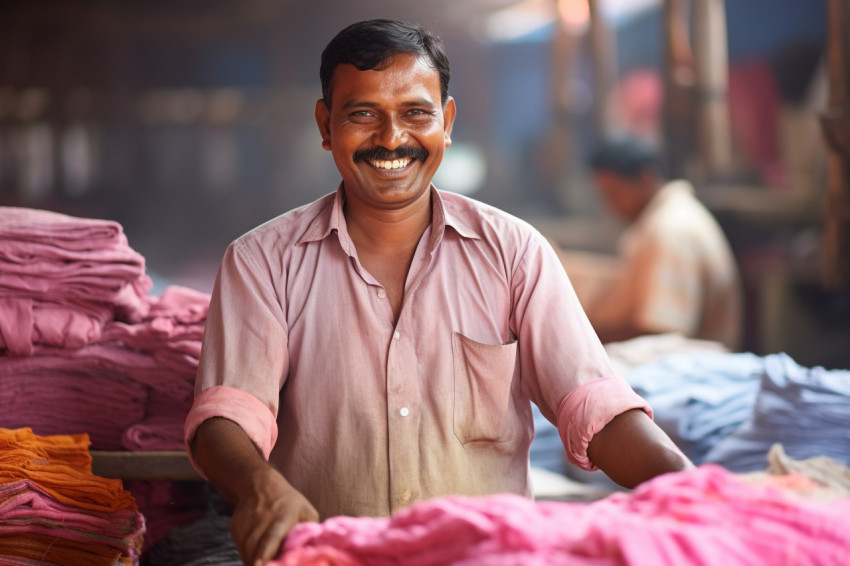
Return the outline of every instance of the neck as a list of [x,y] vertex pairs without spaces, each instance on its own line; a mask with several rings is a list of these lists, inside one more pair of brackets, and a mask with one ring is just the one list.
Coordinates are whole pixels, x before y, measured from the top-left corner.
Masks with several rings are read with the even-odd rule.
[[358,251],[369,250],[382,250],[390,252],[400,252],[413,249],[430,223],[432,213],[430,192],[426,192],[420,199],[399,209],[376,209],[359,202],[346,199],[344,213],[349,233]]

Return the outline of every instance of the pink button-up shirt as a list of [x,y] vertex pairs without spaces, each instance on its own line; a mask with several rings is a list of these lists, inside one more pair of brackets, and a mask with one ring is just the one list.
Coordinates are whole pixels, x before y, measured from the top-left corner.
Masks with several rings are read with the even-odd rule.
[[529,400],[537,403],[543,415],[558,426],[570,461],[592,470],[585,451],[592,436],[618,414],[634,407],[650,409],[611,368],[606,354],[582,310],[564,270],[549,243],[528,224],[494,208],[459,195],[432,189],[432,223],[420,240],[408,274],[402,307],[397,324],[383,288],[361,265],[344,221],[342,190],[265,223],[231,243],[224,256],[212,296],[197,379],[195,403],[185,423],[188,446],[202,421],[217,416],[235,421],[288,480],[308,498],[322,515],[387,515],[415,500],[451,494],[472,495],[505,492],[529,495],[528,460],[534,425]]

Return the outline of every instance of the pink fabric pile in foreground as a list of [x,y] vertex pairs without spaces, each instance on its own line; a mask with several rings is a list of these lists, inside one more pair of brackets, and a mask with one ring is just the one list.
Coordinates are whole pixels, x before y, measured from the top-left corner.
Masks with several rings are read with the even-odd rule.
[[719,467],[707,464],[696,470],[657,477],[629,493],[617,493],[592,503],[536,502],[515,495],[495,495],[476,498],[448,497],[419,502],[389,518],[334,517],[323,522],[298,524],[288,536],[282,555],[269,566],[349,566],[405,564],[418,566],[557,565],[583,566],[646,565],[660,566],[707,565],[739,566],[788,564],[836,566],[850,563],[850,498],[824,502],[804,498],[771,485],[747,482]]

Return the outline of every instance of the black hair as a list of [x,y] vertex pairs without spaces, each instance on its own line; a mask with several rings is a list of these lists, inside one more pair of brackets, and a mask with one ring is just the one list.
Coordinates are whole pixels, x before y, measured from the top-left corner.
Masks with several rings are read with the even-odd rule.
[[450,76],[449,62],[441,39],[424,27],[418,24],[386,19],[374,19],[351,24],[336,35],[325,48],[321,57],[320,75],[323,99],[326,106],[330,108],[333,72],[340,64],[351,64],[361,71],[375,69],[393,55],[401,53],[415,53],[428,59],[439,74],[441,87],[441,102],[444,106],[448,100],[448,88]]
[[596,145],[592,151],[589,160],[589,165],[592,171],[607,171],[632,179],[638,177],[643,171],[648,170],[660,176],[662,172],[660,152],[655,144],[647,140],[632,134],[619,133],[605,135]]

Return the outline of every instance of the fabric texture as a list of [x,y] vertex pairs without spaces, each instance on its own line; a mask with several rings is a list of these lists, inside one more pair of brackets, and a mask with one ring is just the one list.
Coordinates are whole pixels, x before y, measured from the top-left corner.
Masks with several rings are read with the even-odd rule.
[[0,564],[60,564],[64,566],[109,566],[138,564],[145,531],[145,522],[130,492],[125,490],[120,480],[101,478],[92,473],[88,438],[86,434],[72,435],[38,436],[28,428],[13,430],[0,428]]
[[761,483],[746,481],[715,465],[705,465],[695,470],[661,475],[628,493],[616,493],[590,503],[560,502],[534,502],[508,493],[474,498],[446,497],[420,502],[387,518],[336,517],[321,523],[297,524],[287,538],[281,555],[268,566],[377,566],[394,564],[439,565],[542,565],[603,566],[651,564],[658,566],[706,565],[753,566],[780,564],[842,565],[850,561],[850,498],[837,499],[829,502],[814,501],[779,488],[779,482]]
[[603,327],[620,325],[625,321],[658,332],[678,332],[687,337],[720,342],[733,351],[739,350],[742,330],[742,289],[736,262],[724,233],[708,210],[696,198],[689,182],[678,180],[664,185],[622,236],[619,245],[619,255],[622,261],[619,278],[601,299],[585,305],[591,320]]
[[[192,402],[195,377],[210,295],[177,285],[164,284],[160,293],[154,296],[144,257],[131,248],[121,225],[114,221],[74,217],[42,210],[0,206],[0,418],[0,426],[12,430],[26,427],[41,436],[86,433],[93,450],[183,450],[183,425]],[[130,489],[151,526],[144,541],[147,546],[175,526],[195,520],[204,510],[193,501],[186,501],[186,508],[178,508],[172,495],[180,490],[172,481],[150,489],[142,482],[134,482]],[[58,544],[50,552],[77,552]],[[36,554],[42,539],[28,542]]]
[[114,221],[78,218],[48,211],[19,207],[0,207],[0,299],[7,308],[0,309],[0,350],[11,356],[29,356],[36,344],[76,349],[98,338],[103,325],[111,319],[138,322],[147,312],[146,294],[152,287],[152,281],[145,271],[145,258],[130,247],[120,224]]
[[850,420],[850,370],[828,370],[819,366],[809,368],[801,366],[785,353],[765,356],[763,370],[758,374],[759,386],[750,414],[740,426],[717,441],[705,457],[706,461],[716,463],[736,472],[747,472],[762,469],[766,456],[774,443],[781,443],[789,456],[796,459],[828,457],[845,464],[850,464],[850,437],[847,425]]
[[[531,402],[562,431],[570,458],[588,467],[586,448],[590,436],[618,414],[633,408],[650,409],[612,370],[604,350],[589,323],[550,244],[529,225],[501,211],[462,196],[432,189],[432,221],[415,251],[397,324],[383,288],[361,265],[344,221],[342,190],[272,220],[237,239],[225,252],[214,287],[199,366],[195,403],[186,422],[187,447],[202,419],[225,411],[246,430],[275,466],[312,502],[323,518],[335,515],[385,515],[416,500],[447,494],[476,495],[501,491],[529,495],[528,452],[533,432]],[[238,408],[228,406],[228,390],[241,401]],[[560,408],[569,395],[568,406],[582,411]]]

